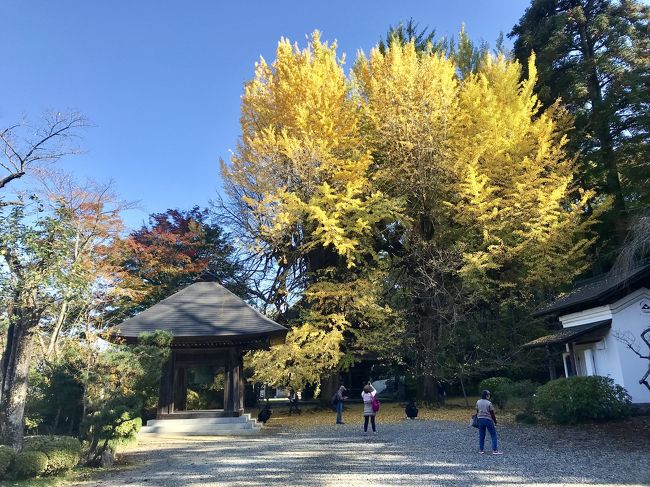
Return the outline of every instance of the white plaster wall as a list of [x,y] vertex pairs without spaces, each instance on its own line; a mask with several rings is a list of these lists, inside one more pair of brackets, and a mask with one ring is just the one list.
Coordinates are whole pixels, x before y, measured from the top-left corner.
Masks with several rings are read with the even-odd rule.
[[[610,331],[601,342],[589,346],[594,356],[595,370],[596,375],[598,375],[612,378],[618,384],[623,385],[624,378],[619,357],[619,352],[616,340]],[[564,328],[613,319],[613,315],[612,310],[609,305],[605,305],[558,317]],[[582,349],[578,346],[577,348],[582,354]]]
[[621,366],[617,344],[615,339],[610,331],[601,341],[594,344],[580,345],[575,345],[574,353],[580,354],[580,360],[585,361],[584,351],[588,349],[593,355],[593,360],[595,369],[593,375],[603,376],[612,378],[618,384],[623,385],[624,381],[624,375]]
[[640,339],[640,332],[650,325],[650,313],[642,313],[640,305],[643,299],[650,300],[650,290],[641,288],[611,304],[561,316],[559,318],[564,328],[611,319],[612,319],[611,329],[601,342],[589,346],[594,356],[595,374],[612,378],[616,383],[626,388],[634,403],[650,403],[650,391],[638,382],[647,370],[648,361],[640,358],[625,345],[617,336],[626,336],[634,339],[643,355],[648,353],[647,347]]
[[613,336],[621,366],[623,378],[621,385],[626,388],[634,403],[650,403],[650,392],[644,385],[639,384],[639,380],[646,372],[648,365],[648,361],[640,358],[621,341],[617,336],[623,336],[633,341],[642,354],[648,354],[647,346],[640,340],[640,335],[643,330],[650,326],[650,313],[644,313],[641,309],[641,301],[650,299],[650,290],[642,288],[611,305],[613,313],[612,328],[609,334]]

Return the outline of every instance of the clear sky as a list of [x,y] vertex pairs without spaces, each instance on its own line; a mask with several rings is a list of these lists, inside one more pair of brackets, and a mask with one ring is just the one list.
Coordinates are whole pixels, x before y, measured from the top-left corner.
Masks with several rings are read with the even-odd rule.
[[205,206],[219,188],[219,158],[228,158],[239,134],[239,105],[244,81],[252,77],[254,65],[261,55],[271,62],[277,42],[282,35],[305,46],[306,35],[319,28],[326,40],[338,40],[339,52],[346,52],[349,67],[360,48],[368,52],[386,32],[389,25],[412,18],[422,27],[427,26],[441,36],[455,35],[464,21],[470,37],[494,43],[500,31],[507,34],[529,5],[527,0],[347,1],[308,2],[304,1],[114,0],[1,0],[0,5],[0,45],[3,51],[0,72],[0,128],[25,116],[35,121],[45,110],[76,111],[86,116],[94,126],[85,131],[82,143],[86,152],[68,159],[63,166],[81,178],[89,177],[101,181],[114,180],[116,192],[127,201],[139,200],[141,209],[129,211],[125,220],[131,227],[139,225],[149,213],[198,205]]

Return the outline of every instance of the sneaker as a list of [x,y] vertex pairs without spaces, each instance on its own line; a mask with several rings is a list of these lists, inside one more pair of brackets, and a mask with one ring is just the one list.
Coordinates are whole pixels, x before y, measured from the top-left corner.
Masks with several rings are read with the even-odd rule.
[[377,435],[378,434],[377,431],[373,431],[373,434]]
[[502,455],[503,453],[503,452],[499,450],[495,450],[491,453],[494,455]]
[[478,453],[482,455],[486,452],[483,451],[479,451]]

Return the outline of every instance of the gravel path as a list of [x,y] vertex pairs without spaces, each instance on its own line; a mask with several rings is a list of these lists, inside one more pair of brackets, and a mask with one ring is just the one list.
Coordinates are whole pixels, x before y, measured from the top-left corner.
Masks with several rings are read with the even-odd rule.
[[499,426],[499,440],[504,456],[491,456],[488,447],[485,455],[478,455],[476,430],[462,424],[439,421],[406,421],[398,424],[379,425],[379,434],[364,436],[358,424],[322,426],[308,431],[270,431],[256,437],[195,439],[151,439],[143,442],[126,457],[132,466],[73,485],[110,487],[127,486],[250,486],[273,485],[303,486],[356,486],[397,485],[420,486],[447,485],[459,486],[482,485],[516,486],[533,485],[650,485],[650,452],[645,443],[636,447],[634,442],[616,445],[578,428],[568,430],[515,425]]

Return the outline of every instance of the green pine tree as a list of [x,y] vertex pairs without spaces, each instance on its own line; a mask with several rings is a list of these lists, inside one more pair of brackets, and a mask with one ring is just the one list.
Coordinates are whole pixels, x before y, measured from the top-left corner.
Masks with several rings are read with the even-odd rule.
[[575,118],[575,127],[572,133],[570,150],[577,156],[583,186],[610,196],[613,203],[602,224],[601,231],[605,263],[609,263],[617,247],[624,238],[630,217],[639,209],[650,204],[650,152],[648,148],[650,125],[649,107],[650,95],[650,32],[649,28],[650,8],[634,0],[534,0],[508,36],[515,39],[514,54],[523,64],[533,50],[537,55],[538,77],[537,91],[544,105],[550,106],[559,96]]

